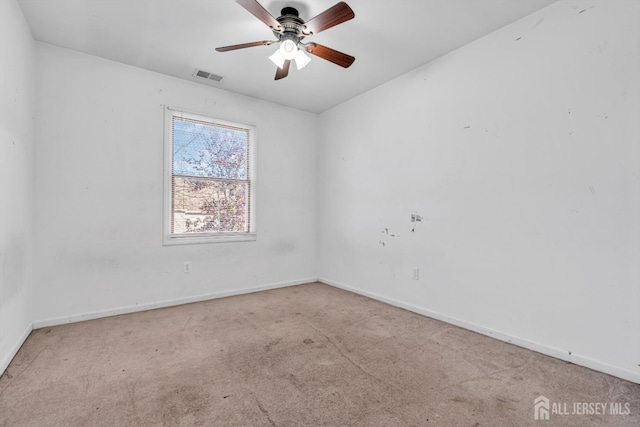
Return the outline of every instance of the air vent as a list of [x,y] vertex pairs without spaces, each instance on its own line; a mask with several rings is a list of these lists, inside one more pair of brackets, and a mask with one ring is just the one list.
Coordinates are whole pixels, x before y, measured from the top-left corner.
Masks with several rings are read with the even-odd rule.
[[198,77],[203,78],[214,81],[219,82],[223,79],[223,77],[209,72],[197,69],[196,69],[193,75],[194,77]]

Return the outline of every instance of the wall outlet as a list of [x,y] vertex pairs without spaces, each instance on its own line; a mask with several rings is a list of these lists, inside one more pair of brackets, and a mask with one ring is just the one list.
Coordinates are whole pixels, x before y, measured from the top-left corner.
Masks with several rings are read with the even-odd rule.
[[419,280],[419,268],[415,268],[413,269],[412,278],[414,280]]
[[183,272],[186,274],[191,273],[192,269],[192,263],[189,261],[185,262],[184,263],[184,268]]

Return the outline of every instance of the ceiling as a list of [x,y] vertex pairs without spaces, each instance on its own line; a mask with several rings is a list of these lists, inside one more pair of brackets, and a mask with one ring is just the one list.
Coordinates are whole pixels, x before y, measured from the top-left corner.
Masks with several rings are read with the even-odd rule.
[[[536,11],[557,0],[346,0],[355,13],[355,18],[304,40],[313,41],[356,57],[354,64],[347,70],[313,55],[311,64],[299,72],[292,65],[288,78],[274,81],[276,67],[268,58],[276,46],[262,46],[222,53],[214,51],[215,47],[265,40],[274,40],[272,30],[233,0],[18,0],[35,39],[44,42],[161,73],[311,112],[318,113],[330,108]],[[308,20],[335,4],[338,0],[298,0],[288,1],[258,0],[273,16],[278,17],[283,6],[292,6],[299,10],[301,19]],[[222,76],[221,83],[192,76],[197,68]]]

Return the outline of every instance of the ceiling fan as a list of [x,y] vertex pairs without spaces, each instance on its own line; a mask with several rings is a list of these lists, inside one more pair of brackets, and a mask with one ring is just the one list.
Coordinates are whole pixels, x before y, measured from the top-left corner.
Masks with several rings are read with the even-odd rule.
[[296,63],[297,69],[301,69],[309,63],[310,58],[304,54],[304,51],[334,63],[346,69],[355,61],[354,57],[313,42],[305,43],[301,42],[305,37],[313,35],[356,17],[353,11],[345,2],[340,2],[307,21],[300,18],[297,9],[290,7],[286,7],[281,10],[281,16],[277,18],[273,17],[268,11],[255,0],[236,0],[236,2],[271,28],[277,40],[273,41],[260,41],[221,47],[214,49],[219,52],[225,52],[240,49],[259,46],[266,46],[276,43],[280,44],[279,48],[270,58],[278,67],[274,80],[282,79],[288,75],[290,64],[293,59]]

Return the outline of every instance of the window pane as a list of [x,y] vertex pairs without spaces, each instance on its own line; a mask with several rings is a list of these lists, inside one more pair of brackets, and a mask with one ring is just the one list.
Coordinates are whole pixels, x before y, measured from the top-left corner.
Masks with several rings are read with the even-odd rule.
[[248,205],[249,183],[245,181],[229,181],[182,177],[174,176],[173,185],[172,234],[215,232],[248,232]]
[[255,126],[225,121],[168,108],[166,112],[165,155],[165,171],[166,175],[164,245],[255,240],[253,190],[253,150],[255,142]]
[[174,117],[172,122],[173,140],[173,174],[228,179],[247,179],[248,174],[247,165],[248,131],[244,129],[216,125],[182,118]]

